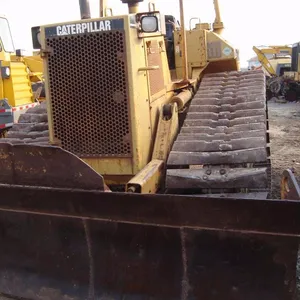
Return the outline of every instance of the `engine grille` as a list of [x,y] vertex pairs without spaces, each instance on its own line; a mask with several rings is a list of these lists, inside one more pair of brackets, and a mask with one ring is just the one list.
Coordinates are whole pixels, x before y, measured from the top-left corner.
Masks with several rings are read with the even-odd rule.
[[48,60],[49,84],[52,107],[54,136],[60,141],[63,148],[81,157],[126,157],[131,156],[131,141],[129,107],[126,56],[125,35],[123,31],[112,31],[110,32],[100,32],[74,36],[52,37],[47,39],[47,46],[52,50]]

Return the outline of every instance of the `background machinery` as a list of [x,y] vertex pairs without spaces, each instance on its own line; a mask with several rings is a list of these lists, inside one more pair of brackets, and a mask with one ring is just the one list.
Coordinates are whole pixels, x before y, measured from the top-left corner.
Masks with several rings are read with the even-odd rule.
[[294,101],[299,100],[300,96],[300,65],[299,61],[300,61],[299,57],[300,53],[300,43],[298,42],[293,44],[292,49],[292,55],[291,70],[284,73],[285,91],[286,99],[289,101]]
[[42,100],[45,96],[44,91],[42,74],[43,70],[43,64],[40,55],[24,56],[21,49],[15,51],[8,21],[5,17],[1,16],[0,19],[0,55],[1,69],[0,92],[0,133],[1,137],[10,127],[11,129],[13,123],[18,121],[21,114],[25,112],[28,108],[33,107],[39,104],[38,99]]
[[[299,203],[295,201],[276,201],[268,199],[270,160],[264,72],[260,71],[239,72],[238,52],[220,35],[223,28],[217,0],[215,1],[216,19],[211,30],[209,24],[198,24],[190,31],[174,26],[173,35],[166,36],[166,28],[171,16],[164,17],[152,4],[148,12],[138,12],[138,0],[121,0],[128,4],[129,14],[91,19],[87,1],[80,1],[82,18],[78,21],[32,27],[33,44],[40,51],[44,64],[46,100],[38,108],[28,109],[26,122],[15,124],[0,144],[0,242],[0,293],[5,296],[29,299],[201,299],[296,299],[296,262],[300,230]],[[183,0],[180,4],[180,24],[184,24]],[[173,57],[167,55],[174,49]]]
[[291,65],[292,47],[288,45],[277,45],[275,46],[271,45],[269,46],[262,46],[258,47],[254,46],[253,49],[257,56],[262,68],[266,74],[267,80],[266,90],[267,96],[267,100],[280,95],[284,95],[284,90],[283,77],[284,73],[291,70]]

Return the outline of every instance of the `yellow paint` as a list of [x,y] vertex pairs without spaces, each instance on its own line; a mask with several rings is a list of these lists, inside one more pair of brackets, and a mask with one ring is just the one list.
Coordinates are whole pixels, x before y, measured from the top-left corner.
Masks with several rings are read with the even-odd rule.
[[[197,24],[194,29],[186,31],[187,45],[187,58],[188,62],[189,78],[199,78],[200,74],[198,71],[203,72],[210,63],[215,63],[213,68],[209,72],[219,72],[225,70],[230,71],[239,70],[239,58],[237,50],[233,46],[217,33],[203,28],[208,28],[205,26],[201,26],[201,24]],[[175,44],[175,51],[176,73],[178,78],[182,78],[182,39],[180,31],[174,32]]]
[[[14,106],[12,107],[28,104],[35,102],[35,101],[31,85],[32,82],[42,81],[42,73],[43,71],[41,58],[37,56],[21,57],[16,56],[15,52],[6,52],[6,48],[1,39],[0,40],[0,58],[2,67],[8,67],[10,70],[10,76],[7,78],[2,78],[0,75],[0,99],[7,98],[9,105]],[[2,27],[6,25],[5,24],[4,19],[6,21],[8,33],[9,33],[9,26],[8,22],[6,18],[1,16],[0,19]],[[12,44],[12,38],[11,41]]]
[[[148,175],[140,178],[146,185],[146,190],[150,188],[147,184],[151,181],[151,191],[155,190],[157,182],[157,172],[151,166],[151,161],[156,138],[164,136],[167,140],[160,146],[158,142],[154,158],[159,157],[160,149],[163,149],[163,161],[167,155],[178,128],[178,120],[169,124],[165,122],[159,122],[163,105],[169,103],[174,95],[174,90],[187,87],[186,83],[180,83],[182,72],[182,60],[181,55],[182,39],[180,32],[174,31],[175,46],[176,74],[169,72],[167,54],[164,41],[164,36],[158,33],[137,35],[137,27],[130,25],[128,14],[121,16],[112,16],[94,19],[85,21],[124,19],[127,71],[130,124],[131,131],[132,157],[96,158],[81,158],[100,174],[104,176],[106,183],[121,184],[141,174]],[[226,41],[220,36],[210,30],[206,23],[202,26],[198,25],[192,30],[186,31],[187,41],[188,76],[193,79],[191,83],[194,87],[204,72],[216,72],[222,70],[235,70],[239,68],[237,51]],[[41,31],[43,66],[45,77],[46,98],[47,98],[50,139],[52,143],[56,142],[53,131],[53,120],[51,104],[51,96],[49,88],[49,78],[47,52],[45,38],[45,26],[41,26]],[[159,52],[155,52],[155,57],[150,55],[153,45],[158,45]],[[70,23],[74,24],[84,22],[79,20],[74,22],[51,24],[46,26],[56,26]],[[151,173],[156,175],[149,181],[147,176]],[[158,74],[160,79],[157,83],[153,74]],[[171,73],[173,78],[177,76],[177,83],[171,81]]]
[[[144,34],[144,38],[138,38],[136,28],[130,26],[129,21],[129,17],[127,16],[120,16],[106,17],[103,19],[116,19],[123,18],[126,33],[125,37],[126,45],[126,53],[130,108],[131,137],[133,153],[131,158],[123,158],[119,157],[115,158],[81,158],[102,175],[111,177],[115,175],[120,175],[123,179],[124,175],[133,176],[143,169],[149,162],[151,158],[157,124],[159,109],[163,104],[169,102],[174,92],[166,92],[167,87],[171,82],[163,36],[148,37]],[[161,66],[160,70],[163,74],[163,89],[154,95],[151,95],[149,85],[149,74],[153,70],[146,70],[149,66],[147,59],[147,51],[146,44],[150,41],[158,42],[161,61]],[[47,56],[45,53],[44,65],[46,96],[48,100],[48,114],[50,137],[52,143],[56,143],[53,131],[53,122],[51,106],[51,96],[49,91],[48,72],[48,63]],[[42,47],[45,48],[45,38],[43,26],[41,31],[42,41]],[[80,20],[72,23],[78,23],[83,22]],[[59,24],[53,24],[49,26],[54,26]]]
[[26,104],[33,103],[34,102],[29,75],[26,69],[26,65],[21,62],[15,62],[5,61],[7,62],[2,62],[2,66],[9,67],[11,75],[6,79],[2,79],[3,89],[3,97],[8,99],[8,103],[12,106],[18,106]]
[[139,173],[128,182],[126,186],[126,190],[127,192],[131,191],[132,192],[146,194],[144,193],[151,194],[155,194],[159,188],[162,180],[164,163],[162,160],[151,160]]
[[100,158],[102,159],[94,158],[82,158],[82,160],[86,162],[88,164],[96,171],[100,174],[103,175],[132,175],[132,169],[131,158]]
[[[259,47],[253,46],[253,49],[256,54],[258,59],[262,66],[270,76],[276,75],[277,65],[280,64],[291,64],[291,57],[285,57],[281,54],[283,54],[291,56],[292,54],[292,47],[291,47],[287,45],[281,45],[283,46],[277,45],[279,46],[275,46]],[[267,54],[273,54],[273,58],[269,58],[268,59]]]
[[42,75],[43,77],[43,62],[41,57],[37,55],[33,55],[35,56],[27,56],[23,58],[24,61],[28,68],[30,72],[31,83],[32,82],[36,82],[41,81],[43,80]]

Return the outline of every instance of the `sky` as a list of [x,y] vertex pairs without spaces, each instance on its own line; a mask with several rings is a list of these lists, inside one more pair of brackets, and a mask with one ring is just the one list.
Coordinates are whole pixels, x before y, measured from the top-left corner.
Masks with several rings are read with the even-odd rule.
[[[264,45],[276,45],[291,44],[300,41],[300,33],[297,34],[297,30],[300,6],[300,0],[287,0],[280,2],[273,0],[219,0],[222,18],[225,26],[224,36],[232,45],[240,50],[241,67],[247,67],[247,60],[256,55],[251,48],[255,45],[257,46]],[[59,22],[65,22],[80,19],[80,14],[78,0],[0,0],[0,14],[6,16],[9,20],[16,50],[20,48],[25,50],[32,51],[31,38],[31,27],[34,26]],[[201,22],[213,23],[214,18],[213,0],[184,0],[185,12],[185,21],[187,28],[189,23],[189,19],[195,17],[200,18]],[[179,19],[179,0],[156,0],[156,8],[165,14],[172,14]],[[108,6],[113,8],[113,15],[127,13],[127,6],[122,4],[120,0],[108,0]],[[99,17],[99,0],[89,0],[92,17]],[[147,8],[147,4],[148,0],[145,0],[145,4],[141,4],[141,8]]]

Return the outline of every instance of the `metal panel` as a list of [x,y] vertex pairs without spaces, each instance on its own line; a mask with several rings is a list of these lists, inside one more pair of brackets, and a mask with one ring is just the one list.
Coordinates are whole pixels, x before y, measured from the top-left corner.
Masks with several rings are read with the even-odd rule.
[[150,49],[149,47],[148,50],[147,55],[148,61],[148,65],[149,67],[154,66],[159,66],[159,70],[150,70],[149,72],[150,86],[151,97],[152,96],[159,92],[164,88],[164,84],[163,69],[161,56],[159,48],[159,44],[158,41],[151,41]]
[[95,32],[82,35],[59,37],[49,37],[46,42],[52,53],[48,57],[49,85],[53,117],[54,137],[60,140],[63,148],[82,157],[130,157],[132,152],[131,147],[128,89],[125,38],[125,33],[121,30],[114,30],[109,32]]
[[73,188],[78,188],[92,190],[104,190],[104,183],[103,178],[88,165],[72,154],[58,147],[48,146],[42,146],[38,147],[34,145],[12,145],[8,143],[2,144],[0,140],[0,170],[1,168],[0,181],[2,184],[38,186],[38,187]]
[[[42,188],[8,187],[0,185],[0,214],[0,292],[28,299],[40,300],[42,294],[44,299],[60,300],[65,299],[123,299],[134,300],[138,299],[169,300],[179,299],[238,300],[252,299],[259,300],[271,299],[282,300],[294,300],[293,293],[296,287],[296,262],[300,230],[300,201],[214,198],[168,195],[143,195],[54,189],[50,191]],[[186,288],[187,282],[190,288]]]
[[207,53],[208,59],[220,58],[222,57],[221,42],[222,41],[216,41],[214,42],[208,42],[207,45]]

